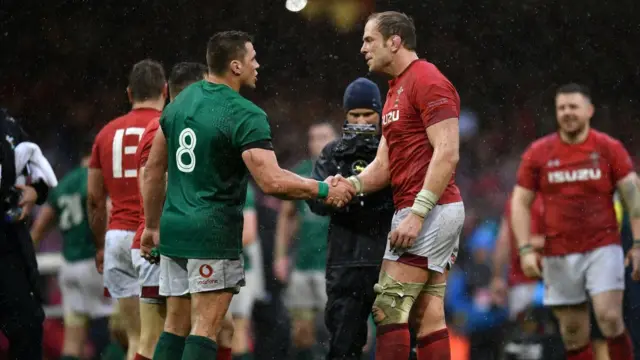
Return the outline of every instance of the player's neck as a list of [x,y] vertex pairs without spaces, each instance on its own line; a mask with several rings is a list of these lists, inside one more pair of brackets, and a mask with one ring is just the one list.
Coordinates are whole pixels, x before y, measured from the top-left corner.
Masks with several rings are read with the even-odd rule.
[[584,142],[587,138],[589,134],[590,127],[586,126],[582,131],[574,135],[570,134],[560,131],[559,134],[562,141],[568,144],[574,145],[575,144],[580,144]]
[[221,85],[225,85],[237,92],[239,92],[240,88],[241,87],[239,82],[234,80],[234,78],[226,76],[219,76],[211,74],[210,73],[207,77],[207,81],[211,82],[212,83]]
[[165,103],[165,99],[163,98],[157,98],[159,99],[141,101],[139,102],[134,102],[132,105],[132,109],[138,109],[147,108],[154,109],[160,111],[162,111],[164,107]]
[[88,167],[90,162],[90,157],[83,157],[80,164],[83,167]]
[[395,78],[404,72],[415,60],[419,59],[415,51],[410,51],[403,48],[398,51],[393,61],[389,66],[387,73],[388,73]]

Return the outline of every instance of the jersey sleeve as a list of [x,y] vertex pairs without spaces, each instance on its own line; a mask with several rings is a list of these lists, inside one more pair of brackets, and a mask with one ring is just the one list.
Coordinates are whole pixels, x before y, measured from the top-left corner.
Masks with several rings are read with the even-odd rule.
[[459,117],[460,110],[459,97],[454,87],[449,83],[442,81],[435,82],[425,77],[421,77],[415,82],[413,94],[414,100],[425,128],[447,119]]
[[631,158],[628,152],[620,141],[612,140],[609,145],[609,153],[610,159],[608,159],[610,163],[611,168],[614,182],[616,183],[623,178],[633,171],[633,163]]
[[533,147],[529,147],[522,156],[520,165],[517,172],[517,185],[518,185],[532,191],[537,191],[539,187],[539,177],[540,171],[539,167],[535,158],[535,151]]
[[102,168],[100,158],[100,141],[102,137],[100,132],[96,137],[92,148],[91,156],[89,166],[89,168],[97,169],[101,169]]
[[251,210],[255,210],[255,193],[253,187],[250,185],[247,186],[247,191],[244,209],[243,208],[244,211]]
[[240,115],[239,121],[233,130],[232,139],[233,146],[242,152],[251,148],[263,148],[271,150],[273,149],[271,142],[271,133],[270,126],[267,119],[266,114],[255,111],[244,111],[238,115]]

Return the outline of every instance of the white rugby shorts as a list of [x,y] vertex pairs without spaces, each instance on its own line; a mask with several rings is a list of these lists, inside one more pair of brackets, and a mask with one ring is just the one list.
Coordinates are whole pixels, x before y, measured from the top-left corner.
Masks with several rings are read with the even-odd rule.
[[545,289],[543,302],[545,306],[575,305],[587,302],[587,293],[591,296],[604,292],[625,289],[625,280],[624,255],[621,245],[613,244],[597,248],[589,252],[569,254],[562,256],[546,256],[542,258],[542,270]]
[[59,284],[62,295],[62,304],[65,317],[72,314],[86,316],[91,319],[106,317],[112,314],[115,310],[115,300],[104,296],[103,285],[103,276],[96,270],[95,260],[92,258],[74,262],[63,262],[58,275]]
[[[459,241],[465,218],[464,202],[458,202],[440,205],[436,205],[429,213],[425,219],[413,246],[404,250],[392,250],[388,239],[383,259],[400,262],[415,263],[412,258],[417,258],[426,260],[425,266],[430,270],[442,273],[453,265],[458,255]],[[392,221],[391,231],[395,230],[399,225],[411,212],[411,208],[404,208],[395,212]]]
[[122,230],[108,230],[105,236],[104,267],[104,285],[111,297],[116,299],[134,297],[138,297],[140,288],[139,285],[138,276],[133,264],[131,254],[131,248],[135,232]]

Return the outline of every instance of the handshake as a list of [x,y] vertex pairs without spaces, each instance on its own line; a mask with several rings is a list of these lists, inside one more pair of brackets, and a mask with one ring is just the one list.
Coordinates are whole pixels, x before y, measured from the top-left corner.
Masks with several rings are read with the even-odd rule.
[[324,200],[324,203],[331,206],[339,208],[343,207],[348,204],[351,200],[358,192],[353,180],[345,178],[339,174],[334,176],[330,176],[323,181],[329,185],[329,192],[327,196]]

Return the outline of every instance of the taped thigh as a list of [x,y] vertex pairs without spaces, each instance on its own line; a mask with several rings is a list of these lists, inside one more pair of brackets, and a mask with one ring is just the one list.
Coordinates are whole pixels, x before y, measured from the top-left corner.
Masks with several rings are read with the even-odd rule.
[[391,277],[386,272],[382,272],[378,283],[374,285],[374,290],[377,295],[373,305],[374,309],[374,318],[378,326],[390,324],[399,324],[408,323],[410,311],[425,284],[421,283],[405,283],[399,282]]
[[446,283],[442,283],[438,284],[425,284],[422,289],[421,293],[441,298],[444,298],[446,290]]
[[66,326],[81,327],[86,327],[89,323],[90,319],[88,315],[79,313],[77,312],[71,311],[64,314],[64,323]]

